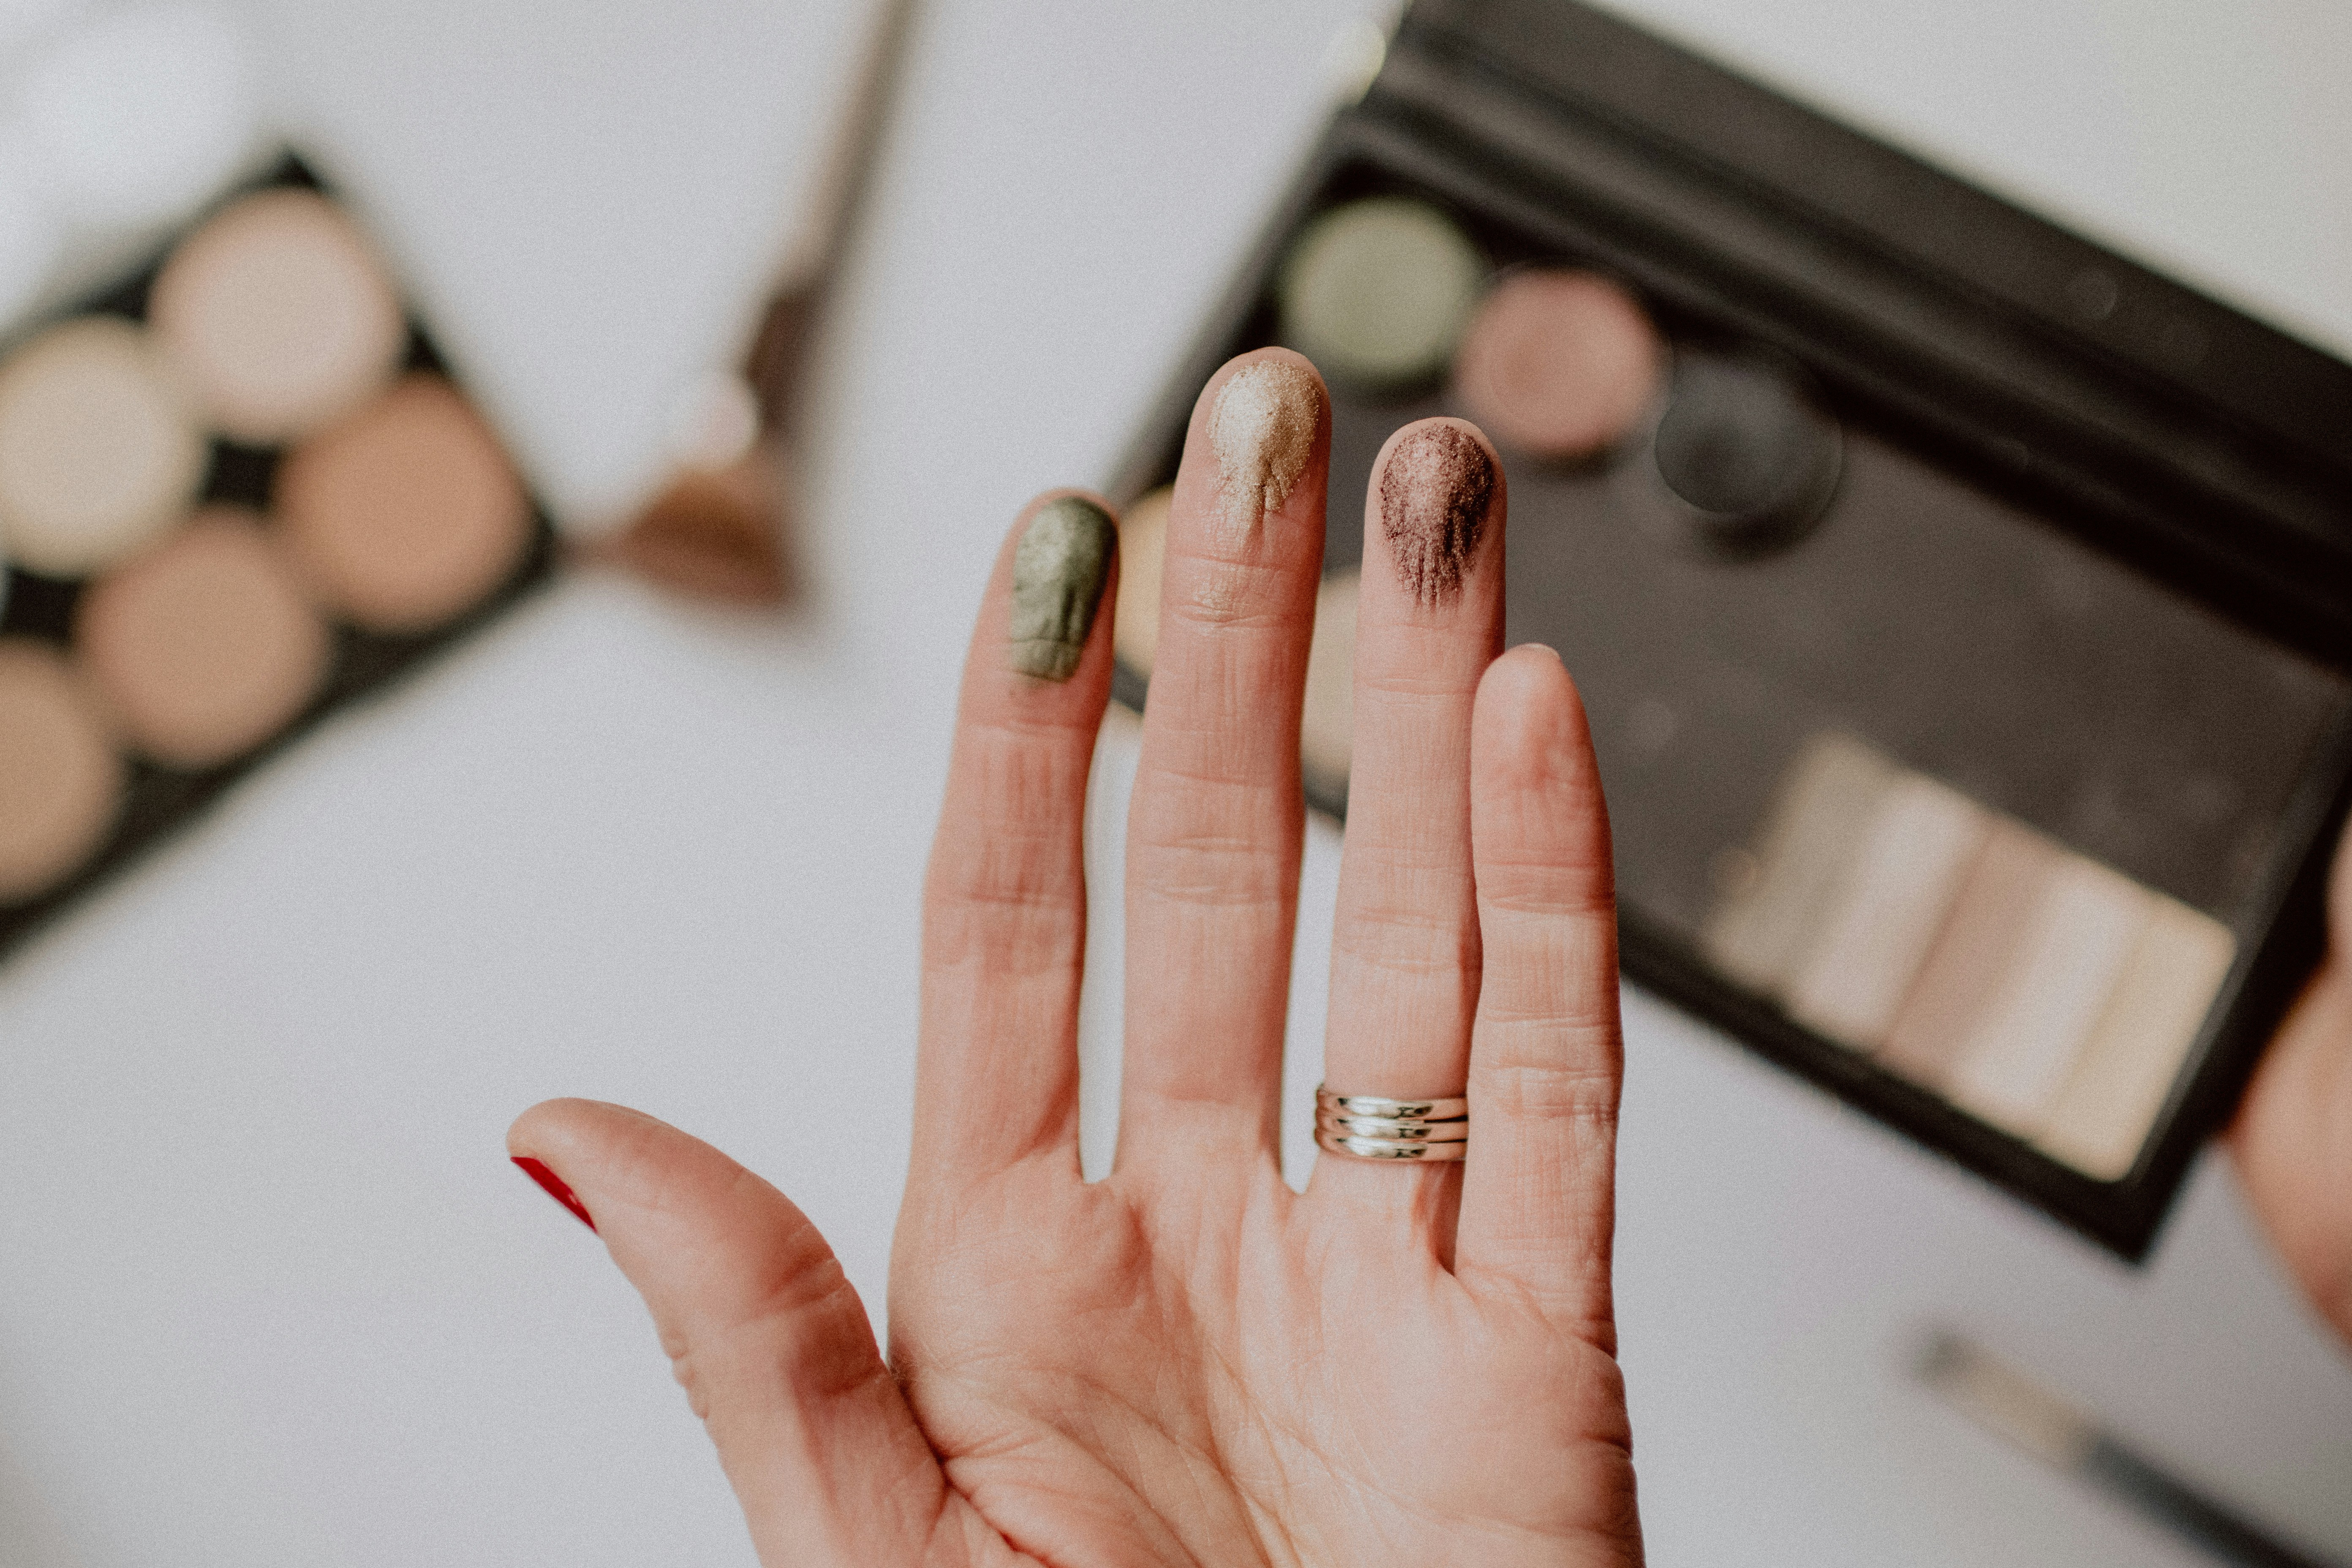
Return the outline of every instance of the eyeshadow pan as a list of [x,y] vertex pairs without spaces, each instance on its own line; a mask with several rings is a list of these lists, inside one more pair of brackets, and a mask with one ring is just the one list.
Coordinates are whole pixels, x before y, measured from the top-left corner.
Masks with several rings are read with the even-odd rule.
[[2149,896],[2129,880],[2087,859],[2069,853],[2058,861],[2027,920],[2020,950],[1957,1054],[1947,1089],[1953,1102],[2020,1136],[2031,1136],[2041,1127],[2123,973],[2125,964],[2147,922]]
[[1333,794],[1344,793],[1352,763],[1353,662],[1357,634],[1360,574],[1353,569],[1326,578],[1319,586],[1306,678],[1301,741],[1303,764]]
[[0,538],[16,563],[57,577],[81,576],[129,553],[181,516],[203,477],[208,448],[192,422],[185,400],[141,327],[116,317],[87,317],[48,330],[0,365]]
[[377,399],[293,449],[279,471],[275,497],[288,546],[303,578],[321,602],[365,630],[416,634],[443,625],[484,598],[512,572],[530,539],[530,513],[523,489],[495,437],[467,403],[438,376],[411,375]]
[[117,817],[124,784],[124,767],[92,700],[66,661],[50,647],[24,638],[0,639],[0,902],[17,902],[37,896],[64,879],[96,850]]
[[246,444],[279,443],[317,428],[371,395],[390,378],[406,344],[406,330],[395,292],[356,229],[333,205],[309,190],[274,189],[246,197],[214,218],[174,251],[154,283],[149,309],[152,329],[216,428]]
[[92,585],[79,605],[75,631],[76,649],[98,690],[137,748],[163,764],[189,769],[215,766],[253,749],[287,724],[316,692],[327,670],[331,647],[327,627],[310,606],[279,550],[252,518],[231,508],[213,508]]
[[1463,341],[1454,369],[1454,383],[1471,416],[1497,442],[1548,460],[1567,461],[1589,457],[1619,441],[1648,408],[1655,395],[1664,349],[1641,306],[1626,290],[1597,274],[1560,269],[1533,268],[1512,272],[1489,289]]
[[1776,995],[1791,976],[1816,932],[1816,927],[1857,850],[1856,825],[1867,819],[1898,774],[1894,765],[1875,751],[1845,735],[1825,732],[1808,739],[1789,768],[1753,852],[1739,852],[1724,870],[1722,891],[1700,935],[1702,948],[1717,969],[1757,992]]
[[1982,847],[1968,867],[1951,909],[1895,1020],[1880,1057],[1886,1066],[1924,1085],[1940,1088],[2002,978],[2017,961],[2031,914],[2066,852],[2043,837],[2006,819],[1994,821]]
[[1278,289],[1283,336],[1332,380],[1369,389],[1405,387],[1434,377],[1444,368],[1471,314],[1487,268],[1484,257],[1451,219],[1423,201],[1381,195],[1348,203],[1318,217],[1300,237],[1283,266]]
[[2155,897],[2146,926],[2123,967],[2121,978],[2035,1140],[2046,1152],[2096,1178],[2115,1181],[2130,1173],[2236,954],[2236,942],[2221,923],[2172,900]]
[[1821,934],[1790,982],[1787,1008],[1792,1016],[1832,1038],[1866,1049],[1882,1043],[1946,916],[1968,865],[1981,846],[1990,823],[1984,811],[1956,792],[1923,775],[1906,773],[1889,787],[1860,829],[1861,847],[1822,920]]

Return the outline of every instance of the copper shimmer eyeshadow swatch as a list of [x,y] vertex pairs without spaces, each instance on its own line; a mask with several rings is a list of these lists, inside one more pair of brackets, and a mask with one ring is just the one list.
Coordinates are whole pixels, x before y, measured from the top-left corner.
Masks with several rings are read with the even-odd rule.
[[1842,734],[1823,734],[1800,752],[1748,856],[1735,868],[1702,938],[1717,963],[1781,1003],[1796,1019],[1946,1096],[1961,1108],[2102,1180],[2127,1173],[2234,957],[2234,939],[2219,922],[2089,859]]
[[291,158],[267,182],[227,194],[121,285],[0,347],[0,560],[8,569],[0,615],[0,952],[190,817],[331,708],[390,680],[521,595],[549,572],[553,535],[496,437],[407,311],[383,260],[345,206]]

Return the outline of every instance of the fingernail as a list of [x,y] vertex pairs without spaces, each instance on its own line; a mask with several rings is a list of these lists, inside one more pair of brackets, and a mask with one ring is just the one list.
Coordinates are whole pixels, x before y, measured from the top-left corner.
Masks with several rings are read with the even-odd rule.
[[1102,509],[1077,497],[1062,497],[1041,506],[1016,545],[1013,559],[1009,661],[1015,671],[1055,681],[1066,680],[1076,669],[1101,596],[1116,540],[1116,524]]
[[1494,465],[1483,443],[1458,426],[1433,423],[1415,428],[1391,449],[1381,478],[1380,495],[1383,531],[1402,576],[1418,601],[1433,607],[1457,596],[1482,533],[1495,483]]
[[593,1232],[597,1228],[588,1211],[570,1187],[541,1161],[528,1157],[511,1157],[514,1163],[542,1189]]
[[1320,384],[1313,374],[1291,360],[1272,357],[1246,364],[1225,380],[1210,415],[1209,437],[1220,470],[1220,510],[1232,532],[1245,534],[1283,504],[1310,456],[1321,408]]

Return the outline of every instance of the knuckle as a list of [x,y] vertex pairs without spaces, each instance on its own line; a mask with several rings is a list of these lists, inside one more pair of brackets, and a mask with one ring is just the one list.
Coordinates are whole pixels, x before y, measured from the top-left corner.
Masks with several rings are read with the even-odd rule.
[[1578,1031],[1602,1037],[1579,1042],[1587,1059],[1565,1061],[1493,1060],[1482,1061],[1474,1048],[1470,1078],[1475,1111],[1529,1120],[1562,1121],[1613,1129],[1618,1115],[1621,1077],[1613,1031]]
[[1482,858],[1475,870],[1482,914],[1538,920],[1613,920],[1615,910],[1611,868],[1572,855],[1552,858]]

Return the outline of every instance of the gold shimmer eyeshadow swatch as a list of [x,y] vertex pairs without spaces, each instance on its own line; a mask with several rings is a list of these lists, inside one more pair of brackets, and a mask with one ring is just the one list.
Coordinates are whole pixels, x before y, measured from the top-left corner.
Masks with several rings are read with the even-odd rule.
[[1864,1052],[1974,1115],[2100,1180],[2117,1180],[2130,1171],[2235,957],[2235,941],[2218,921],[2150,890],[1843,735],[1812,740],[1793,763],[1748,859],[1727,881],[1701,939],[1709,959],[1818,1033]]

